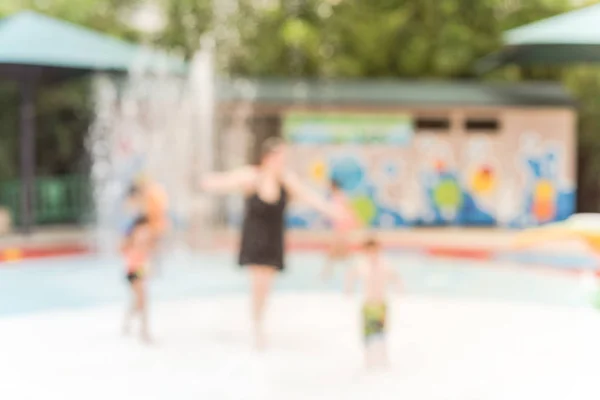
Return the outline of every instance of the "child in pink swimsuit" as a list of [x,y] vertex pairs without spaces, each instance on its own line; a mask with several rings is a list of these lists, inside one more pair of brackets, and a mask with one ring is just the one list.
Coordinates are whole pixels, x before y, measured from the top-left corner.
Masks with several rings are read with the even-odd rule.
[[358,221],[347,196],[336,181],[332,179],[331,183],[332,201],[338,209],[343,211],[347,216],[344,220],[332,221],[332,228],[331,243],[326,264],[322,272],[323,279],[327,279],[331,277],[334,263],[347,260],[350,254],[352,234],[360,227]]

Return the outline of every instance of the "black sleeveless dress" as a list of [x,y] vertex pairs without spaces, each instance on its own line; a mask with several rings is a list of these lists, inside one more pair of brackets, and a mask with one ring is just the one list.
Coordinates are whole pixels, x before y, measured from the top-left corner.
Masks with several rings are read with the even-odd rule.
[[284,268],[284,226],[285,222],[284,218],[288,195],[284,187],[280,185],[280,195],[278,201],[274,203],[269,203],[262,200],[256,193],[246,199],[245,208],[245,214],[242,229],[241,246],[239,258],[239,264],[242,266],[249,266],[256,265],[273,267],[281,272]]

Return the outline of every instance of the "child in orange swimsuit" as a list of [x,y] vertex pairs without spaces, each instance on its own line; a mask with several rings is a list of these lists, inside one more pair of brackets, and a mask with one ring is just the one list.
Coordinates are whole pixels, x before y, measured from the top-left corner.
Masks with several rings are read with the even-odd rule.
[[346,261],[350,256],[352,234],[358,229],[359,225],[358,220],[351,206],[349,199],[340,186],[334,179],[330,182],[332,201],[338,209],[343,211],[347,217],[338,221],[332,221],[332,228],[331,243],[326,264],[322,273],[323,279],[327,279],[331,277],[333,270],[333,264],[336,262]]
[[168,198],[166,193],[163,188],[159,185],[142,176],[136,180],[130,189],[129,194],[129,199],[130,207],[137,210],[141,213],[145,214],[148,220],[148,224],[152,234],[152,255],[151,255],[154,271],[158,272],[162,257],[164,240],[169,227],[168,214]]
[[124,333],[128,334],[130,330],[130,325],[135,316],[139,314],[141,322],[141,336],[143,341],[150,342],[150,337],[148,327],[148,316],[146,290],[146,277],[148,273],[148,265],[152,242],[152,233],[148,218],[145,216],[139,216],[133,223],[123,241],[121,248],[126,264],[126,277],[131,286],[133,299],[132,304],[126,314],[124,328]]

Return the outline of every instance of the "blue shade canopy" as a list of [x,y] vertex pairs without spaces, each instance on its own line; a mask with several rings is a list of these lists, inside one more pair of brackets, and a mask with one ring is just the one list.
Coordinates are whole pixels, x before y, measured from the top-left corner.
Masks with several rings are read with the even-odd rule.
[[84,71],[127,71],[137,63],[161,67],[176,73],[185,73],[186,65],[183,60],[155,51],[148,51],[139,46],[79,26],[30,11],[26,11],[6,18],[0,21],[0,74],[13,72],[24,67],[44,67],[50,70],[65,69]]
[[560,65],[576,63],[595,63],[600,62],[600,3],[546,19],[507,31],[504,35],[505,47],[500,51],[485,58],[478,63],[477,68],[481,73],[508,64],[531,65]]

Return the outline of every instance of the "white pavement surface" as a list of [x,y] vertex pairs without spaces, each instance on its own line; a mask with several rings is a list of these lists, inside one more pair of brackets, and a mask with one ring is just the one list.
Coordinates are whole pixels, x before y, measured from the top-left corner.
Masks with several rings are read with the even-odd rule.
[[0,400],[36,399],[53,400],[126,400],[315,399],[505,400],[558,399],[598,400],[599,393],[597,365],[600,360],[600,316],[591,310],[538,305],[416,296],[398,298],[391,303],[391,351],[393,366],[388,372],[366,374],[362,369],[361,343],[358,329],[359,301],[337,294],[279,293],[274,296],[269,313],[270,348],[264,355],[252,352],[249,343],[246,297],[235,295],[156,304],[151,314],[159,344],[148,349],[133,337],[125,338],[120,335],[121,310],[116,308],[88,308],[75,311],[46,313],[0,319]]

